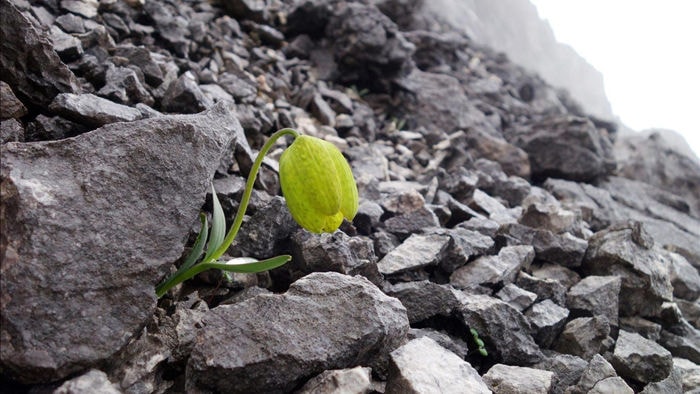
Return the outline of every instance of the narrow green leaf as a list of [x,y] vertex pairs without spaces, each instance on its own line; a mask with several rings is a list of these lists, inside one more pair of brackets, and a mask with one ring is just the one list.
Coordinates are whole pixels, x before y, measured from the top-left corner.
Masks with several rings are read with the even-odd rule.
[[224,240],[226,229],[225,217],[220,203],[213,185],[211,186],[212,194],[213,209],[212,214],[212,225],[209,238],[209,243],[204,260],[205,261],[217,250]]
[[200,221],[201,225],[200,230],[192,249],[182,265],[178,271],[183,271],[187,269],[193,265],[201,255],[208,238],[208,222],[206,217],[207,216],[200,212]]
[[267,271],[283,265],[292,259],[290,255],[281,255],[266,260],[258,261],[252,258],[238,258],[223,262],[209,263],[207,264],[208,268],[215,268],[230,272],[245,273],[255,273]]

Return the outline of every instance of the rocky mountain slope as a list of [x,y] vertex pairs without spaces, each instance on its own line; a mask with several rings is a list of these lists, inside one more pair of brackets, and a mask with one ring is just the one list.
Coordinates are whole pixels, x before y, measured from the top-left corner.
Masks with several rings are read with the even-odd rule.
[[[0,250],[1,260],[0,386],[3,392],[63,393],[424,392],[567,393],[700,391],[700,165],[654,135],[616,140],[616,125],[588,116],[567,94],[421,10],[421,3],[398,0],[206,1],[202,0],[0,0],[1,158]],[[361,196],[358,215],[333,234],[316,235],[301,229],[292,219],[279,192],[276,163],[287,142],[280,142],[264,164],[242,230],[228,254],[261,258],[291,253],[293,261],[265,274],[204,273],[157,300],[153,291],[192,243],[199,210],[211,207],[211,179],[229,219],[234,215],[256,152],[274,131],[286,126],[331,141],[344,152],[353,169]]]

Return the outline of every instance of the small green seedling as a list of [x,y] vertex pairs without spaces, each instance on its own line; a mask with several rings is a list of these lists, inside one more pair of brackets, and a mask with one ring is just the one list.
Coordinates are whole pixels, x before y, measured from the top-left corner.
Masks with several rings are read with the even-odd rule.
[[470,332],[477,346],[477,350],[481,355],[485,357],[488,356],[488,353],[486,349],[485,350],[485,345],[483,341],[479,337],[477,330],[473,328],[470,328]]
[[213,210],[211,228],[208,232],[208,222],[204,213],[200,214],[200,231],[191,251],[178,270],[156,287],[156,295],[160,298],[172,287],[208,269],[219,269],[225,272],[253,273],[266,271],[280,266],[291,260],[291,256],[283,255],[260,261],[249,257],[243,257],[225,261],[218,260],[227,251],[239,231],[253,190],[253,186],[264,157],[279,138],[288,135],[294,137],[294,141],[281,155],[279,175],[282,191],[292,216],[303,228],[316,233],[336,231],[344,219],[352,220],[358,210],[358,190],[350,166],[338,149],[330,143],[315,137],[301,135],[296,131],[288,128],[277,131],[264,145],[253,163],[240,204],[232,225],[227,234],[223,210],[212,185]]

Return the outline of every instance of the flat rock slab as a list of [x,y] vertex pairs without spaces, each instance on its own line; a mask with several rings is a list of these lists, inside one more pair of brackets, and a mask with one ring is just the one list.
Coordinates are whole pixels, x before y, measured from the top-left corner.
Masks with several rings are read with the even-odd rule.
[[554,373],[549,371],[525,367],[521,367],[502,364],[495,364],[483,377],[484,381],[493,392],[501,394],[530,394],[549,393],[554,382]]
[[333,272],[313,273],[294,282],[286,293],[281,295],[263,294],[237,304],[221,306],[212,310],[204,319],[204,327],[197,336],[187,367],[188,390],[209,390],[230,393],[267,392],[289,392],[306,379],[328,369],[350,368],[359,365],[375,367],[385,364],[390,352],[399,347],[405,340],[409,327],[406,310],[397,299],[388,297],[364,277],[358,276],[353,277]]
[[433,393],[437,394],[460,393],[487,393],[491,392],[478,373],[471,365],[455,354],[444,348],[432,339],[424,336],[413,340],[392,352],[388,379],[386,389],[386,394],[422,394]]
[[400,245],[387,254],[383,259],[378,262],[378,267],[380,272],[385,275],[390,275],[438,264],[444,255],[450,241],[450,237],[436,234],[424,235],[413,234]]
[[0,224],[2,239],[0,243],[2,299],[2,322],[0,330],[0,370],[12,378],[24,383],[40,383],[54,381],[104,361],[123,347],[151,316],[155,305],[154,287],[164,274],[167,267],[180,257],[187,236],[200,208],[214,171],[219,165],[221,156],[234,137],[243,138],[239,123],[224,106],[218,106],[206,113],[186,116],[168,116],[129,123],[115,123],[71,139],[33,143],[9,143],[2,146]]

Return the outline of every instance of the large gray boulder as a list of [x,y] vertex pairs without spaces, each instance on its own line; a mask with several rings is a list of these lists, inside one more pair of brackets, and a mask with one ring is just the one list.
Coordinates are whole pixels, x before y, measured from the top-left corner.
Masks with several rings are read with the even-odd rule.
[[204,319],[204,327],[196,338],[192,353],[187,365],[188,390],[208,390],[231,393],[264,392],[289,392],[305,379],[329,369],[349,368],[359,365],[383,368],[390,353],[405,341],[409,326],[406,310],[397,299],[389,297],[364,277],[358,276],[353,277],[333,272],[313,273],[294,282],[286,293],[281,295],[263,294],[240,303],[216,307]]
[[0,222],[1,286],[3,290],[0,336],[0,368],[7,376],[24,383],[51,382],[96,365],[118,352],[144,325],[153,313],[156,298],[154,288],[172,263],[180,257],[188,234],[202,204],[212,176],[224,151],[234,138],[244,138],[239,123],[224,106],[217,106],[207,113],[187,116],[168,116],[128,123],[115,123],[71,139],[34,143],[9,143],[2,146]]

